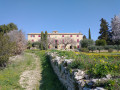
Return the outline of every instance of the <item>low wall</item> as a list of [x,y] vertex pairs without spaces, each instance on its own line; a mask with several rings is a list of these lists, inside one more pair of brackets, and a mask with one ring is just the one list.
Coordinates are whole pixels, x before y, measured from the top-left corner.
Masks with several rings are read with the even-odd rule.
[[73,61],[73,59],[65,59],[65,57],[61,56],[63,57],[59,57],[56,53],[49,53],[51,52],[47,53],[50,57],[50,61],[54,71],[57,75],[59,79],[67,89],[68,90],[105,90],[104,88],[100,87],[91,88],[87,88],[86,85],[89,86],[91,86],[98,81],[105,80],[107,80],[111,77],[106,78],[96,79],[91,79],[88,77],[90,76],[84,73],[86,72],[79,69],[75,69],[73,70],[74,69],[69,70],[67,69],[69,68],[65,67]]

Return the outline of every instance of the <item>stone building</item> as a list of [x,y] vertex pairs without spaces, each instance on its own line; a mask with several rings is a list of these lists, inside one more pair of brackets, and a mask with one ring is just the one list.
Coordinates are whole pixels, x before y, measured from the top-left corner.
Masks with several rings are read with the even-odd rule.
[[[58,31],[53,31],[52,33],[48,33],[48,42],[50,42],[49,38],[50,40],[50,38],[55,40],[54,41],[53,43],[52,41],[48,47],[51,48],[49,49],[54,48],[58,49],[65,48],[65,43],[65,42],[69,44],[66,46],[66,48],[70,49],[75,48],[73,47],[79,48],[79,44],[80,40],[84,39],[83,38],[83,34],[79,33],[58,33]],[[28,36],[28,41],[35,42],[39,41],[41,38],[41,33],[29,33]],[[73,43],[71,42],[74,41]],[[54,46],[53,44],[54,42]],[[68,40],[70,41],[67,41]],[[63,43],[60,43],[61,42]]]

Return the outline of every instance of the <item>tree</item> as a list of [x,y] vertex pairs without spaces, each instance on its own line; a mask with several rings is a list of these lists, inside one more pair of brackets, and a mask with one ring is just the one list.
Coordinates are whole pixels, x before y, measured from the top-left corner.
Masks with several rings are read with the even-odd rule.
[[42,30],[41,35],[41,43],[40,47],[42,48],[39,49],[44,50],[43,44],[44,40],[44,34]]
[[13,55],[13,51],[15,48],[15,43],[10,41],[10,38],[6,35],[4,35],[0,33],[0,67],[5,67],[7,63],[7,62],[9,59],[9,57]]
[[108,22],[106,22],[106,20],[102,18],[100,21],[101,21],[100,28],[100,33],[99,31],[100,35],[98,38],[99,39],[107,40],[108,38],[108,34],[109,30],[108,26]]
[[45,31],[44,38],[44,42],[45,46],[44,47],[46,51],[48,48],[48,39],[47,41],[48,38],[47,31]]
[[86,39],[87,39],[85,35],[83,36],[83,40]]
[[63,39],[61,38],[59,42],[59,43],[64,45],[64,48],[66,48],[66,46],[70,44],[71,45],[73,46],[76,45],[77,42],[73,40],[75,39],[72,39],[69,37],[64,37]]
[[112,33],[112,39],[115,43],[115,44],[119,45],[117,44],[120,44],[120,16],[116,16],[112,19],[111,23]]
[[13,30],[18,30],[17,25],[14,24],[14,23],[11,23],[7,24],[7,26],[11,32]]
[[84,48],[88,48],[86,47],[90,46],[94,45],[94,41],[89,39],[83,39],[85,40],[81,40],[80,43],[81,47]]
[[10,23],[6,25],[4,24],[5,25],[0,25],[0,32],[5,33],[7,33],[14,30],[18,30],[17,26],[13,23]]
[[54,39],[49,37],[47,40],[48,42],[48,46],[53,45],[51,46],[55,47],[55,40]]
[[90,28],[89,29],[89,39],[91,39],[91,35]]
[[102,39],[100,40],[96,40],[95,43],[97,46],[105,46],[106,45],[106,41]]
[[15,42],[15,46],[16,48],[14,50],[14,54],[20,54],[26,49],[27,41],[26,41],[24,33],[20,30],[19,31],[17,30],[12,30],[14,31],[10,31],[10,32],[6,34],[9,36],[11,42]]

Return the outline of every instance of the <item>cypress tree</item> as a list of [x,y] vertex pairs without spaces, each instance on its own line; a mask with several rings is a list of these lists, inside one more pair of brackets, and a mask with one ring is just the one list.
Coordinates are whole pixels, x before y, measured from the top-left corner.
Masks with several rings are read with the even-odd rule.
[[100,33],[99,31],[100,35],[98,38],[99,39],[107,40],[108,38],[108,34],[109,30],[108,26],[108,22],[106,22],[106,20],[102,18],[100,21],[101,21],[100,28]]
[[45,46],[45,50],[49,49],[48,48],[47,36],[47,32],[46,30],[44,36]]
[[40,49],[43,50],[44,49],[43,45],[44,39],[44,34],[42,30],[41,35],[41,42]]
[[89,29],[89,39],[91,39],[91,35],[90,28]]

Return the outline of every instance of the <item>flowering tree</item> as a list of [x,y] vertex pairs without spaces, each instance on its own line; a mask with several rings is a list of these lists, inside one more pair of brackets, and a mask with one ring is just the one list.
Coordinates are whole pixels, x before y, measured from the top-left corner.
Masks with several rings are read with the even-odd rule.
[[26,42],[25,36],[21,30],[20,31],[16,30],[12,30],[14,31],[10,31],[10,32],[6,34],[9,36],[11,42],[15,42],[16,46],[14,53],[15,51],[15,54],[19,54],[23,52],[26,48],[27,40]]
[[55,47],[55,40],[54,39],[49,37],[47,40],[48,42],[48,46],[53,45],[51,46]]
[[75,40],[69,37],[65,37],[60,39],[60,44],[64,44],[64,45],[66,49],[66,46],[70,44],[72,46],[76,45],[76,43],[78,42],[74,41]]
[[120,41],[120,16],[116,16],[112,19],[111,23],[112,33],[112,40],[115,41]]

